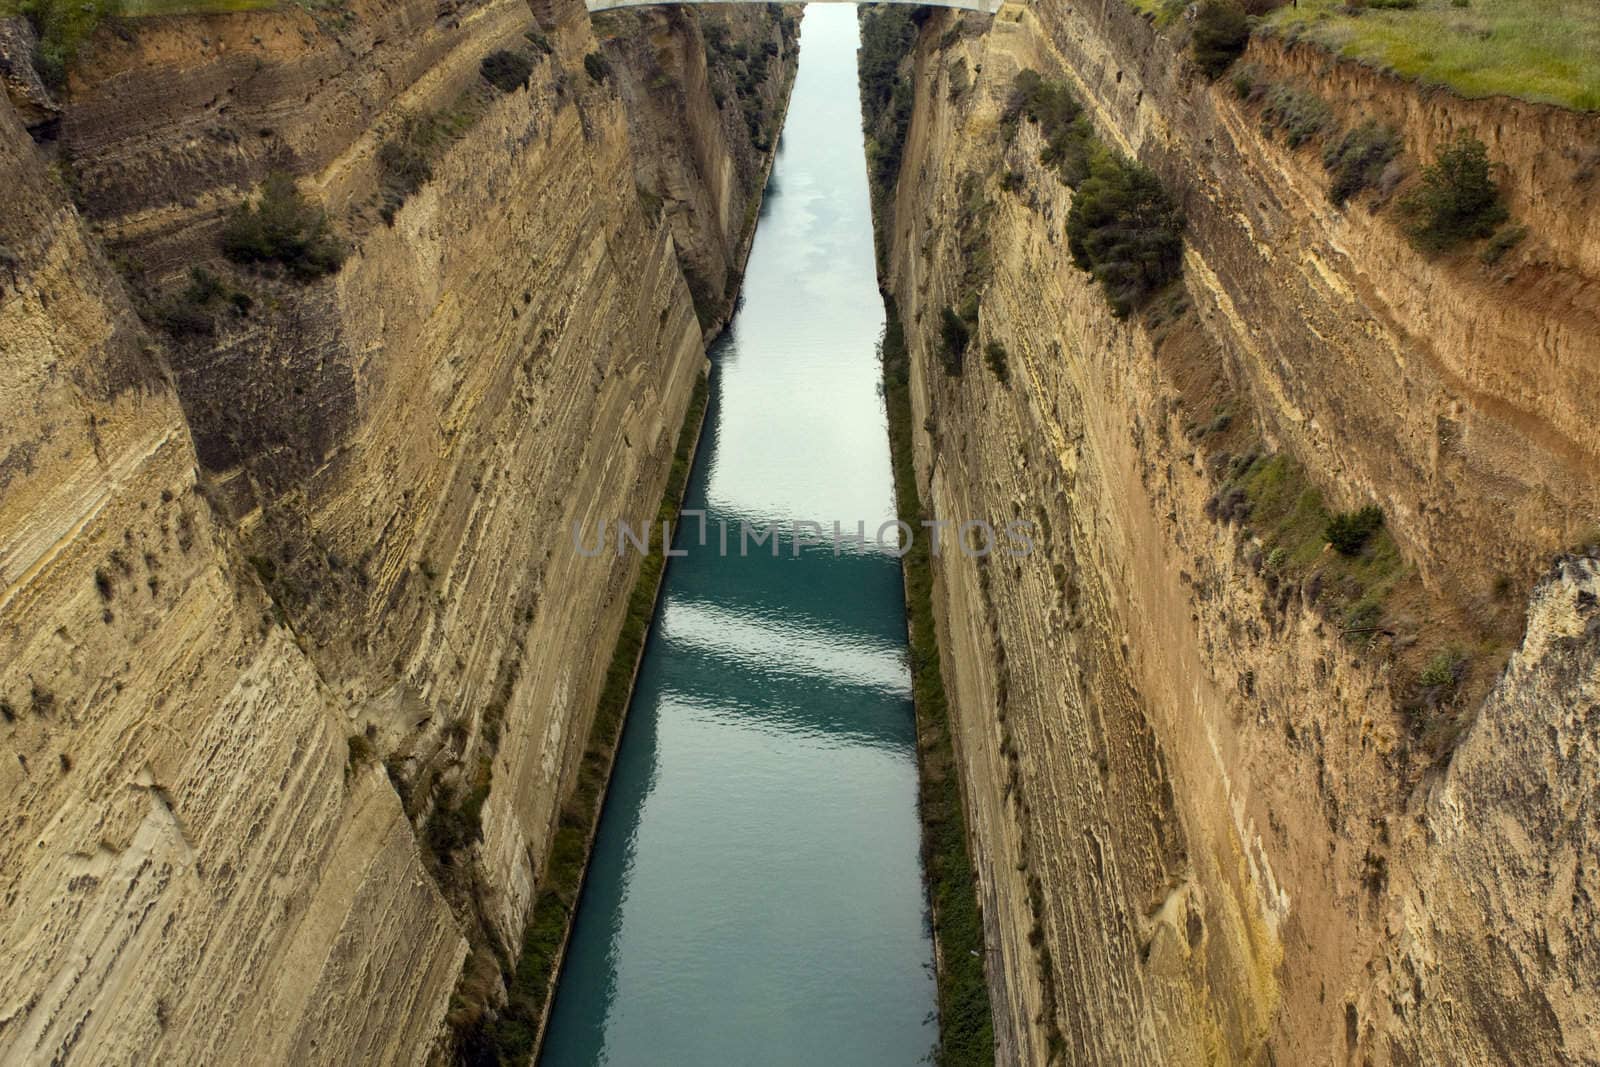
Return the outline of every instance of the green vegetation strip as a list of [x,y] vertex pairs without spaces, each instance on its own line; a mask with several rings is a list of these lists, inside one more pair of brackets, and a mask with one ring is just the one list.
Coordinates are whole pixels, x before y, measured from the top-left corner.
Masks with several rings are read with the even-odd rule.
[[[589,853],[664,572],[665,560],[659,538],[642,562],[606,676],[573,793],[564,805],[525,933],[520,957],[508,983],[508,1002],[496,1020],[484,1022],[475,1034],[463,1035],[462,1046],[473,1063],[525,1064],[535,1054],[587,867]],[[696,383],[677,443],[667,485],[657,512],[657,523],[677,521],[708,399],[708,381],[703,374]]]
[[[934,1061],[942,1065],[988,1065],[994,1062],[993,1020],[984,971],[984,936],[974,873],[966,837],[963,799],[953,744],[951,717],[942,676],[932,600],[933,575],[927,540],[917,537],[902,560],[908,612],[913,689],[918,722],[919,803],[923,832],[923,861],[929,888],[937,950],[937,992],[941,1041]],[[914,470],[908,351],[894,298],[885,293],[886,322],[882,358],[898,517],[916,528],[924,516]]]

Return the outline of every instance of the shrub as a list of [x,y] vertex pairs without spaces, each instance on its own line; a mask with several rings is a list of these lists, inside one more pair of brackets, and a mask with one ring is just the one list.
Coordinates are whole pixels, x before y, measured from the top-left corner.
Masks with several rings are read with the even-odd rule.
[[532,60],[522,53],[503,50],[498,50],[485,57],[480,64],[480,74],[500,91],[509,93],[524,85],[532,73],[533,65]]
[[1325,531],[1326,539],[1342,556],[1357,556],[1370,539],[1384,524],[1383,511],[1375,505],[1368,505],[1356,511],[1337,514],[1330,518]]
[[1344,134],[1342,138],[1327,145],[1323,153],[1323,164],[1333,178],[1328,194],[1335,205],[1342,205],[1364,189],[1377,185],[1387,166],[1400,152],[1399,138],[1394,130],[1370,120]]
[[1263,110],[1263,117],[1270,126],[1283,132],[1289,148],[1296,148],[1328,129],[1332,121],[1331,108],[1318,95],[1287,85],[1276,85],[1268,92]]
[[58,90],[65,87],[68,69],[75,58],[79,47],[91,35],[102,20],[118,13],[121,6],[119,0],[22,0],[13,8],[8,5],[3,15],[20,14],[28,19],[38,37],[31,62],[41,79],[48,87]]
[[1435,689],[1452,688],[1459,684],[1467,662],[1466,656],[1457,650],[1446,650],[1435,654],[1428,662],[1419,676],[1419,684],[1425,688]]
[[180,295],[160,309],[157,317],[161,325],[174,335],[211,335],[215,329],[215,313],[219,305],[231,307],[236,315],[245,316],[253,306],[253,300],[249,294],[231,288],[215,275],[201,267],[192,267],[190,274],[190,283]]
[[222,245],[225,255],[238,262],[252,264],[277,262],[299,280],[308,280],[338,271],[348,253],[345,246],[333,233],[326,212],[304,199],[287,173],[276,172],[267,177],[255,202],[247,202],[238,208],[222,230]]
[[1527,235],[1529,231],[1525,225],[1510,225],[1502,228],[1489,240],[1480,254],[1481,261],[1487,265],[1496,264],[1512,248],[1521,242]]
[[384,142],[377,153],[380,170],[380,213],[386,223],[392,224],[395,214],[407,199],[433,178],[432,162],[478,121],[487,100],[481,91],[468,90],[460,95],[449,110],[407,115],[395,135]]
[[1054,167],[1069,186],[1076,188],[1088,177],[1089,163],[1095,141],[1093,129],[1081,105],[1065,85],[1045,80],[1036,71],[1024,70],[1016,77],[1002,122],[1013,126],[1022,115],[1039,125],[1041,134],[1046,143],[1040,154],[1041,163]]
[[347,739],[348,752],[347,761],[347,769],[352,771],[372,761],[376,755],[376,750],[372,742],[364,733],[351,734]]
[[604,81],[611,74],[611,66],[604,56],[597,52],[592,52],[585,55],[584,60],[584,68],[590,78],[597,83]]
[[994,341],[989,341],[984,350],[986,362],[997,379],[1004,385],[1009,385],[1008,353],[1001,343]]
[[1247,17],[1243,9],[1230,2],[1212,0],[1200,8],[1195,20],[1192,42],[1192,51],[1195,62],[1208,77],[1215,80],[1243,53],[1248,43],[1250,31]]
[[1136,305],[1177,277],[1181,270],[1183,217],[1153,172],[1138,163],[1125,160],[1099,145],[1090,164],[1090,175],[1075,192],[1065,228],[1074,264],[1090,272],[1101,285],[1116,317],[1126,317]]
[[940,333],[942,362],[947,373],[953,376],[961,375],[964,354],[970,340],[970,329],[966,320],[954,309],[947,305],[941,310]]
[[1466,240],[1489,236],[1509,216],[1501,201],[1499,189],[1492,176],[1484,143],[1464,134],[1440,153],[1437,160],[1423,171],[1420,185],[1402,198],[1400,206],[1406,221],[1406,231],[1413,244],[1422,251],[1433,253],[1445,251]]
[[1092,127],[1086,116],[1080,113],[1069,121],[1055,124],[1044,129],[1046,144],[1039,155],[1041,163],[1055,167],[1066,184],[1076,189],[1089,175],[1089,164],[1095,139]]

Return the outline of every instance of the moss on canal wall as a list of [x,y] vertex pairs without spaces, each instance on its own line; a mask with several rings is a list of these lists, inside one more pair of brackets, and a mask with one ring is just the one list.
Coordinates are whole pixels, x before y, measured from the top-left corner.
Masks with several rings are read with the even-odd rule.
[[[902,558],[918,737],[919,795],[923,860],[933,919],[940,1032],[935,1062],[944,1066],[994,1063],[993,1019],[984,971],[984,937],[973,868],[966,838],[963,799],[954,752],[948,705],[941,668],[932,597],[933,580],[927,539],[918,536]],[[918,531],[925,515],[914,472],[908,354],[896,303],[885,293],[886,324],[881,354],[898,517]]]

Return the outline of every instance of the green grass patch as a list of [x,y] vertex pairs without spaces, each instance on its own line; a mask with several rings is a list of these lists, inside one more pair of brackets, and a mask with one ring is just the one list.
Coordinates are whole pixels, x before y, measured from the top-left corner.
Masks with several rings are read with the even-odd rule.
[[1314,93],[1281,83],[1272,85],[1265,93],[1262,118],[1268,128],[1282,132],[1289,147],[1296,148],[1329,130],[1333,120],[1331,107]]
[[[1383,524],[1381,511],[1372,506],[1338,516],[1327,511],[1320,492],[1310,483],[1302,467],[1287,453],[1248,453],[1231,461],[1225,478],[1207,507],[1214,519],[1246,525],[1260,539],[1264,568],[1273,582],[1286,577],[1309,578],[1315,573],[1321,576],[1317,584],[1328,615],[1345,621],[1345,629],[1367,633],[1381,625],[1382,604],[1404,573],[1407,566]],[[1378,607],[1378,617],[1370,619],[1372,606]],[[1331,537],[1335,551],[1325,551]]]
[[[943,680],[932,601],[933,575],[927,539],[917,537],[902,560],[907,601],[914,700],[917,712],[923,866],[928,883],[938,950],[937,984],[940,1036],[934,1062],[949,1067],[994,1064],[993,1018],[983,969],[984,939],[974,873],[966,839],[963,797],[952,739],[952,724]],[[895,301],[885,294],[886,324],[881,352],[898,516],[915,527],[927,515],[920,500],[914,469],[908,351]]]
[[1561,0],[1473,0],[1464,8],[1445,0],[1419,0],[1412,9],[1379,9],[1370,4],[1357,14],[1340,0],[1299,0],[1298,5],[1281,8],[1264,18],[1262,26],[1279,36],[1308,39],[1341,56],[1430,84],[1441,84],[1466,97],[1508,96],[1581,110],[1600,110],[1600,19],[1592,5]]
[[[565,802],[524,934],[521,954],[507,981],[507,1003],[496,1018],[479,1017],[465,1032],[457,1033],[457,1049],[460,1059],[475,1064],[527,1064],[536,1049],[547,1002],[554,991],[558,967],[581,890],[593,834],[632,693],[634,676],[649,630],[666,561],[660,539],[653,539],[629,596],[626,615],[611,658],[572,793]],[[666,486],[656,516],[657,526],[677,519],[708,397],[708,381],[703,375],[696,383],[679,435]]]

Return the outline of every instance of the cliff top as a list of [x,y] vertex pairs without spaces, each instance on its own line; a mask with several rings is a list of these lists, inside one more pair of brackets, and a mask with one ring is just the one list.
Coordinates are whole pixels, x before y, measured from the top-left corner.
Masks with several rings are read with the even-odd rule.
[[1424,83],[1442,85],[1468,98],[1502,95],[1587,111],[1600,109],[1600,24],[1591,7],[1556,0],[1368,0],[1363,7],[1351,7],[1342,0],[1300,0],[1268,14],[1261,22],[1267,31],[1314,42],[1343,57],[1378,67]]
[[[1254,32],[1311,42],[1340,57],[1428,85],[1442,86],[1466,98],[1504,96],[1584,111],[1600,111],[1600,25],[1589,8],[1559,0],[1217,0],[1239,6],[1254,16]],[[1195,6],[1188,0],[1125,0],[1162,27],[1193,21]]]

